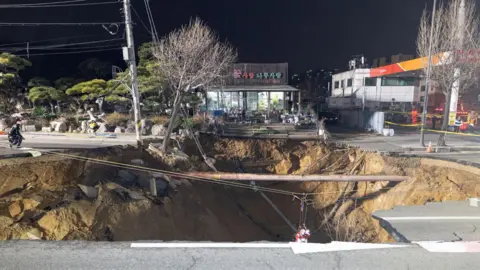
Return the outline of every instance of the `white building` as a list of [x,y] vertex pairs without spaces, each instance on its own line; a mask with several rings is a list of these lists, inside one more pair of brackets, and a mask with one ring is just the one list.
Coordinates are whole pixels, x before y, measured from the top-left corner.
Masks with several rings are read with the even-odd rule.
[[355,69],[333,75],[331,85],[332,88],[329,100],[329,108],[336,109],[374,108],[387,107],[392,103],[405,103],[414,104],[420,101],[420,76],[414,72],[406,72],[388,76],[380,77],[370,77],[370,69]]

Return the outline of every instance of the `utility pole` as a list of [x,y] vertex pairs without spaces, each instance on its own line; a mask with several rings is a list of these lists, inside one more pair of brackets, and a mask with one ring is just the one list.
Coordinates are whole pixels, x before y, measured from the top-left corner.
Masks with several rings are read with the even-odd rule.
[[123,0],[124,6],[124,11],[126,31],[127,46],[124,50],[124,60],[128,63],[130,74],[131,79],[131,83],[132,104],[134,112],[134,116],[136,136],[137,144],[142,146],[141,129],[140,100],[139,95],[137,77],[137,73],[134,42],[133,31],[131,16],[130,4],[130,0]]
[[424,134],[427,119],[428,101],[428,96],[430,81],[432,50],[433,35],[433,31],[436,13],[436,4],[437,0],[434,0],[433,7],[431,22],[430,34],[429,43],[428,56],[428,60],[426,74],[425,90],[423,106],[422,120],[421,133],[421,137],[420,144],[425,147]]

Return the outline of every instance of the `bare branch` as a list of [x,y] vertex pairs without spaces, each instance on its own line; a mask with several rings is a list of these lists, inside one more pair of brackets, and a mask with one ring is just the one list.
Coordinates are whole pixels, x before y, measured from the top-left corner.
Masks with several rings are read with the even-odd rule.
[[[224,81],[223,77],[228,73],[224,71],[236,61],[236,53],[232,47],[225,43],[220,42],[218,36],[204,23],[199,18],[191,19],[189,24],[179,29],[174,31],[160,41],[154,47],[153,54],[158,61],[158,68],[162,74],[167,80],[170,86],[175,93],[175,101],[170,122],[177,117],[184,95],[188,92],[197,87],[207,87],[210,85],[220,83]],[[163,145],[163,150],[166,150],[169,138],[172,131],[173,125],[169,124]]]
[[[452,0],[446,4],[442,4],[436,11],[434,21],[432,45],[433,67],[431,70],[431,80],[446,95],[450,94],[455,82],[460,81],[459,93],[462,94],[469,90],[473,84],[477,83],[477,77],[480,61],[479,56],[480,42],[478,32],[478,19],[475,13],[475,4],[470,0]],[[425,9],[421,18],[417,40],[417,52],[420,56],[424,57],[428,55],[428,49],[431,27],[431,16]],[[460,9],[462,2],[465,2],[465,9]],[[460,14],[460,10],[465,10],[464,15]],[[461,72],[454,72],[460,68]]]

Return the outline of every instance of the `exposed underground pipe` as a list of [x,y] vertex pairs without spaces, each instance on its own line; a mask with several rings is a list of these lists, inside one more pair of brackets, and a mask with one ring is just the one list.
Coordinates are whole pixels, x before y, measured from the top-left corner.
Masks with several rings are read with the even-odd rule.
[[317,174],[307,175],[285,175],[263,174],[239,173],[222,173],[200,172],[190,172],[185,174],[187,175],[197,177],[215,179],[238,181],[275,181],[298,182],[305,182],[303,181],[316,182],[322,181],[329,182],[376,182],[381,181],[400,182],[409,180],[407,176],[383,175],[321,175]]

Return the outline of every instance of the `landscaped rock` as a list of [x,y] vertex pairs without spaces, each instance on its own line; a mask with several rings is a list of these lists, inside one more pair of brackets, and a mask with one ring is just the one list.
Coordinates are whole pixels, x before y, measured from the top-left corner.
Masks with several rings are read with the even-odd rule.
[[22,131],[25,132],[36,132],[36,128],[35,125],[23,125],[22,127]]
[[52,128],[55,132],[58,132],[63,133],[67,131],[67,126],[65,122],[61,121],[54,121],[50,124]]
[[164,136],[166,131],[166,128],[162,125],[153,125],[152,128],[152,135],[155,136]]
[[44,132],[52,132],[53,130],[53,128],[51,127],[42,127],[41,131]]
[[108,131],[108,126],[104,123],[99,123],[99,128],[97,132],[100,133],[104,133]]
[[83,133],[87,133],[88,129],[88,125],[86,120],[85,120],[81,122],[80,126],[81,130],[80,132]]
[[147,135],[151,134],[152,130],[153,122],[151,120],[147,119],[142,119],[141,122],[141,131],[142,135]]
[[2,131],[6,129],[7,128],[8,128],[7,122],[6,119],[0,119],[0,131]]
[[121,127],[116,127],[114,131],[114,133],[119,133],[120,134],[121,133],[125,133],[125,128]]

